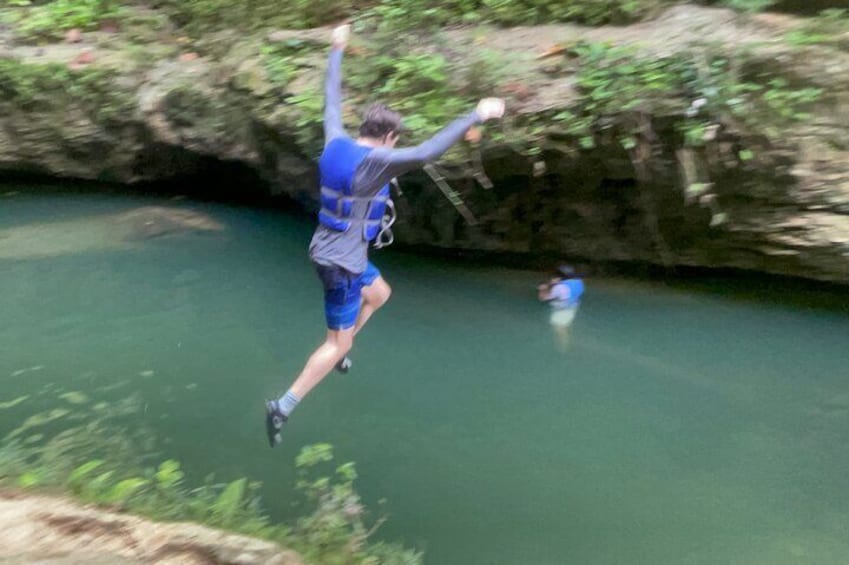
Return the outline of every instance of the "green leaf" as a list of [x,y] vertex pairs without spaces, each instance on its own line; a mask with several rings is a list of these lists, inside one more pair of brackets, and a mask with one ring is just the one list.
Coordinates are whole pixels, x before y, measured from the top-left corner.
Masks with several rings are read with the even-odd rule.
[[330,462],[333,458],[332,445],[325,443],[304,446],[296,459],[296,467],[300,468],[307,467],[311,467],[323,462]]
[[692,198],[696,198],[701,195],[706,193],[709,189],[711,185],[707,183],[692,183],[687,186],[685,191],[688,196]]
[[723,224],[727,221],[727,213],[721,212],[713,215],[710,223],[710,227],[716,227]]
[[36,486],[40,483],[40,478],[38,473],[34,471],[27,471],[18,477],[16,484],[21,488],[30,488]]
[[582,136],[579,141],[580,146],[584,149],[591,149],[595,147],[595,142],[592,136]]
[[218,517],[225,522],[235,516],[241,506],[246,489],[247,479],[243,478],[230,482],[213,504],[213,513]]
[[80,484],[82,480],[99,467],[104,464],[104,460],[91,460],[81,465],[72,471],[67,479],[67,483],[72,486],[75,486]]
[[141,488],[148,484],[149,480],[142,478],[136,477],[123,480],[116,484],[105,497],[105,501],[109,503],[123,503],[131,496]]
[[350,482],[354,481],[357,477],[355,466],[354,462],[348,462],[338,467],[337,472],[344,481]]
[[180,463],[174,460],[167,460],[161,463],[155,475],[156,480],[159,486],[165,489],[167,489],[175,486],[181,482],[184,476],[183,472],[180,469]]
[[81,495],[85,498],[97,500],[98,502],[105,501],[100,498],[108,486],[114,474],[114,471],[109,470],[95,477],[84,485],[82,489]]

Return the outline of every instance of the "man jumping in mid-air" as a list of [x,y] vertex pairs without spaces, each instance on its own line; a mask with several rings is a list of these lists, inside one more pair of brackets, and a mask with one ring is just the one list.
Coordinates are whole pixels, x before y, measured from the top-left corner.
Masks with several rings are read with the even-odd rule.
[[343,25],[333,30],[326,82],[324,121],[325,145],[319,163],[321,184],[319,222],[308,251],[323,284],[327,330],[325,341],[316,349],[295,381],[281,398],[266,402],[266,426],[269,442],[272,447],[281,441],[281,428],[299,402],[335,367],[346,372],[351,362],[346,356],[356,335],[373,313],[388,300],[391,290],[376,267],[367,258],[368,245],[372,240],[383,241],[392,222],[384,220],[385,211],[393,213],[388,184],[393,178],[437,159],[474,124],[504,115],[504,103],[502,99],[489,98],[481,100],[473,112],[454,121],[426,142],[412,148],[394,149],[401,129],[401,116],[379,103],[367,108],[356,140],[344,132],[341,115],[341,62],[351,26]]

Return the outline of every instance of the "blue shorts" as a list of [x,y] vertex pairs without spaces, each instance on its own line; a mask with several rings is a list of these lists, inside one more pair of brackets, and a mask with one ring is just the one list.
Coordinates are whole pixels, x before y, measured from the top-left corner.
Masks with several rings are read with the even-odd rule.
[[361,306],[361,292],[363,288],[372,284],[382,273],[369,261],[366,270],[359,274],[352,273],[340,267],[332,266],[316,265],[316,269],[324,289],[324,296],[326,320],[328,329],[335,330],[347,329],[354,326]]

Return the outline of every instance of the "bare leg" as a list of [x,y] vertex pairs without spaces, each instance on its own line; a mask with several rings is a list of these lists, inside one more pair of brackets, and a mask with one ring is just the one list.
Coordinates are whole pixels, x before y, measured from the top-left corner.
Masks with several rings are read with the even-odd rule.
[[550,322],[555,334],[558,348],[562,351],[567,350],[570,342],[571,326],[577,313],[578,307],[572,307],[563,309],[553,310],[551,314]]
[[354,336],[358,333],[375,311],[384,305],[391,295],[391,288],[385,281],[382,276],[378,276],[370,285],[362,288],[361,294],[362,298],[360,310],[354,328]]
[[299,398],[303,399],[334,367],[351,348],[354,332],[354,327],[341,330],[328,330],[325,341],[315,351],[309,358],[304,368],[289,390]]
[[309,358],[305,366],[286,394],[277,401],[272,400],[266,401],[266,430],[270,446],[273,447],[281,442],[281,427],[287,420],[291,412],[304,397],[333,369],[335,365],[347,352],[352,344],[354,327],[341,330],[328,330],[325,341],[317,348]]
[[559,351],[564,352],[569,349],[570,341],[570,328],[567,326],[553,326],[554,331],[555,335],[555,342],[557,347]]

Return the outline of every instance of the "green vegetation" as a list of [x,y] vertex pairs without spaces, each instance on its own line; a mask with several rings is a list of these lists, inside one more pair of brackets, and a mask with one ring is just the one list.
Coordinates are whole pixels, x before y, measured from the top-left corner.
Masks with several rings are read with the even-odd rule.
[[300,56],[306,51],[313,50],[315,47],[300,39],[290,39],[283,42],[263,45],[261,49],[262,62],[269,81],[276,86],[281,87],[285,86],[295,77],[299,70],[306,67]]
[[[809,109],[822,95],[821,89],[791,83],[788,79],[764,70],[764,66],[747,53],[726,54],[717,46],[661,57],[640,53],[636,48],[581,42],[564,51],[563,63],[574,76],[578,98],[566,108],[538,114],[519,122],[528,145],[519,149],[529,155],[537,155],[549,144],[588,150],[600,146],[609,147],[618,145],[633,163],[636,175],[641,182],[652,182],[652,166],[662,141],[687,152],[717,144],[720,139],[733,139],[738,148],[733,158],[741,162],[751,161],[765,139],[780,143],[783,132],[788,125],[810,119]],[[684,171],[686,195],[699,197],[710,185],[710,181],[695,170]]]
[[[46,2],[33,2],[29,0],[4,0],[3,5],[16,10],[17,33],[26,40],[59,38],[63,31],[73,28],[88,30],[98,28],[103,22],[131,18],[138,7],[149,8],[166,14],[175,27],[196,36],[215,30],[226,29],[254,30],[272,28],[312,28],[353,18],[368,27],[426,30],[433,28],[486,22],[500,26],[529,25],[560,22],[574,22],[592,25],[628,23],[649,17],[661,8],[676,3],[680,0],[441,0],[424,4],[416,0],[373,0],[362,2],[350,0],[292,0],[282,5],[275,0],[155,0],[148,2],[137,0],[50,0]],[[746,12],[759,11],[769,6],[773,0],[725,0],[733,8]]]
[[625,23],[637,20],[649,14],[660,5],[673,3],[666,0],[448,0],[428,2],[426,6],[416,0],[381,0],[359,15],[366,20],[373,20],[381,25],[395,29],[426,29],[431,27],[486,22],[501,25],[527,25],[570,21],[594,25],[609,23]]
[[595,145],[595,137],[612,131],[626,149],[634,148],[637,115],[678,115],[677,127],[682,134],[682,145],[701,146],[708,138],[705,133],[711,126],[721,124],[746,124],[745,130],[761,134],[778,135],[777,127],[811,118],[806,109],[821,96],[821,89],[791,85],[786,78],[758,70],[759,66],[745,53],[732,56],[707,47],[703,51],[681,53],[673,56],[653,57],[641,55],[633,48],[594,43],[578,43],[566,55],[577,58],[579,65],[576,75],[576,85],[581,96],[575,111],[561,111],[552,117],[561,123],[566,132],[578,137],[582,147],[590,148]]
[[5,104],[12,104],[26,111],[64,110],[70,107],[81,108],[93,121],[106,122],[120,117],[125,118],[135,111],[132,95],[120,87],[119,74],[115,70],[89,67],[72,70],[65,65],[53,63],[41,64],[24,64],[16,60],[0,58],[0,109]]
[[340,21],[353,14],[354,2],[351,0],[291,0],[284,3],[272,0],[157,0],[151,3],[152,7],[164,11],[178,27],[183,28],[191,33],[198,33],[214,29],[232,28],[243,29],[252,29],[273,27],[288,28],[309,28]]
[[775,5],[779,0],[723,0],[722,4],[728,7],[745,14],[751,14],[763,11]]
[[383,523],[384,517],[371,525],[367,525],[364,519],[365,508],[353,485],[357,475],[354,464],[349,462],[334,468],[332,449],[327,443],[304,447],[295,462],[300,474],[296,487],[303,497],[306,506],[312,509],[310,513],[298,520],[290,536],[290,546],[300,551],[310,562],[331,565],[345,565],[352,563],[367,565],[419,565],[423,555],[392,544],[380,543],[368,543],[368,537]]
[[[316,83],[288,92],[288,86],[309,68],[318,76],[310,59],[326,45],[299,39],[271,42],[258,32],[272,28],[308,28],[352,18],[359,33],[345,68],[348,109],[379,98],[403,113],[411,133],[405,144],[424,139],[456,116],[471,109],[479,97],[502,92],[511,62],[506,55],[445,41],[441,27],[488,24],[504,26],[572,21],[594,25],[635,21],[674,0],[442,0],[424,3],[417,0],[294,0],[282,6],[278,0],[156,0],[144,3],[127,0],[3,0],[0,9],[21,39],[41,42],[55,40],[71,29],[94,30],[113,20],[122,28],[156,26],[155,33],[138,35],[148,41],[172,41],[204,53],[202,40],[206,34],[216,43],[215,30],[234,29],[250,34],[260,80],[267,80],[275,94],[261,99],[293,111],[297,147],[305,154],[317,154],[320,147],[323,97]],[[757,160],[761,144],[780,141],[787,125],[811,119],[810,107],[822,97],[822,91],[767,69],[775,68],[744,51],[736,53],[711,45],[673,55],[657,55],[602,43],[581,42],[565,47],[553,73],[573,77],[575,96],[548,110],[511,114],[488,135],[536,159],[552,145],[576,152],[604,146],[629,157],[640,183],[652,182],[650,162],[662,141],[679,150],[685,197],[710,205],[716,224],[724,217],[711,200],[711,180],[695,162],[697,153],[711,159],[720,139],[731,139],[732,157],[742,164]],[[293,525],[274,524],[262,509],[257,483],[242,477],[222,484],[210,477],[204,484],[189,486],[177,460],[156,460],[150,438],[122,423],[135,407],[129,403],[111,407],[101,403],[93,406],[94,419],[84,420],[74,411],[58,407],[31,417],[5,437],[0,451],[0,482],[20,487],[68,490],[81,499],[169,520],[191,520],[279,541],[319,563],[417,563],[420,557],[399,547],[369,543],[370,525],[354,488],[355,470],[350,462],[333,468],[330,445],[307,447],[296,461],[301,476],[296,487],[308,511]],[[70,107],[99,124],[124,120],[138,111],[133,93],[123,87],[119,71],[94,66],[73,70],[59,63],[31,64],[0,57],[0,111],[11,106],[29,112],[64,114]],[[194,83],[170,88],[164,112],[170,122],[229,135],[251,127],[244,119],[238,125],[223,109],[257,100],[232,92],[213,100]],[[784,36],[793,45],[849,46],[849,11],[832,8]],[[722,3],[748,15],[770,7],[774,0],[726,0]],[[0,409],[25,407],[32,400],[22,397],[0,404]],[[150,59],[148,47],[136,45],[138,59]],[[60,401],[87,403],[76,395]],[[248,88],[254,76],[245,71]]]
[[[52,408],[25,418],[20,426],[6,435],[0,444],[0,485],[51,492],[70,493],[81,500],[166,521],[192,521],[274,541],[298,551],[312,564],[415,565],[421,562],[421,555],[393,544],[370,542],[369,537],[384,519],[369,523],[366,510],[354,487],[356,472],[352,462],[334,466],[331,446],[324,444],[305,447],[297,459],[298,479],[294,494],[305,514],[292,525],[274,523],[265,512],[258,494],[260,483],[241,478],[219,483],[212,474],[200,485],[189,484],[179,462],[169,459],[158,461],[157,448],[151,433],[138,425],[140,401],[132,397],[116,403],[94,402],[78,394],[70,396],[52,398]],[[5,409],[28,409],[36,399],[24,398],[6,404]]]
[[821,12],[815,17],[806,19],[802,24],[785,34],[785,40],[792,45],[800,46],[813,45],[823,45],[849,51],[849,9],[828,9]]
[[64,31],[74,28],[85,30],[95,29],[103,22],[113,20],[121,16],[122,12],[116,0],[55,0],[35,6],[30,6],[31,2],[27,0],[11,0],[6,3],[20,8],[27,7],[19,15],[17,26],[18,33],[25,37],[33,39],[53,39],[61,37]]
[[[351,19],[368,28],[427,31],[439,27],[486,23],[502,26],[527,25],[562,22],[573,22],[592,25],[629,23],[650,17],[662,8],[678,3],[683,0],[440,0],[424,3],[414,0],[368,0],[361,2],[350,0],[292,0],[282,5],[276,0],[67,0],[2,0],[0,8],[11,9],[19,37],[30,40],[57,39],[66,30],[73,28],[84,30],[96,29],[105,22],[120,22],[137,17],[139,9],[165,14],[176,28],[196,37],[220,29],[236,29],[247,31],[275,28],[303,29],[317,27]],[[706,4],[721,4],[746,14],[760,12],[774,5],[776,0],[700,0]]]
[[359,61],[350,77],[349,82],[356,92],[372,93],[375,98],[386,101],[405,116],[405,124],[411,129],[426,135],[460,114],[471,109],[473,103],[462,98],[460,90],[451,81],[451,65],[443,54],[413,51],[398,55],[378,53]]
[[308,89],[291,97],[289,101],[296,109],[296,121],[295,121],[297,141],[306,154],[319,155],[323,144],[323,93],[316,89]]
[[533,24],[566,21],[573,21],[596,25],[606,23],[623,23],[637,20],[668,0],[441,0],[424,4],[416,0],[374,0],[362,2],[327,0],[296,0],[287,3],[285,10],[274,0],[244,0],[237,2],[222,0],[161,0],[153,5],[168,12],[177,25],[197,31],[225,27],[239,27],[254,28],[272,25],[294,28],[309,28],[336,22],[349,18],[372,21],[393,29],[410,28],[424,29],[430,27],[485,22],[503,25]]
[[[763,70],[764,66],[747,53],[726,54],[717,47],[705,46],[698,51],[684,52],[671,56],[652,57],[640,53],[634,48],[582,42],[567,50],[564,56],[576,62],[575,84],[580,97],[570,108],[537,117],[531,131],[540,143],[565,137],[584,149],[618,144],[631,160],[639,183],[652,183],[656,152],[662,139],[677,146],[686,197],[711,207],[716,225],[725,219],[710,194],[711,181],[694,163],[694,150],[713,145],[723,138],[735,140],[734,146],[741,145],[733,157],[742,163],[754,159],[756,147],[766,139],[780,143],[783,130],[791,123],[811,119],[807,109],[822,95],[821,89],[791,84],[788,79]],[[705,154],[716,155],[717,150]]]
[[[683,148],[700,148],[729,134],[743,145],[735,154],[739,162],[753,161],[764,138],[777,140],[788,123],[809,119],[809,108],[821,95],[819,89],[795,83],[791,77],[780,76],[746,52],[730,54],[720,46],[697,46],[693,51],[658,57],[629,47],[582,42],[566,47],[554,72],[574,77],[577,98],[545,112],[510,115],[502,126],[488,128],[488,139],[508,144],[535,159],[549,143],[586,149],[617,144],[637,163],[661,137]],[[616,13],[646,11],[662,2],[586,2],[582,0],[566,3],[563,10],[553,15],[560,3],[535,0],[508,2],[497,0],[445,0],[424,6],[411,0],[378,0],[368,3],[334,3],[332,11],[321,9],[322,3],[295,2],[284,14],[265,0],[230,4],[218,0],[162,1],[150,5],[164,12],[185,32],[192,33],[220,26],[307,26],[351,15],[360,29],[345,66],[346,112],[378,99],[401,111],[411,132],[404,143],[419,142],[459,115],[471,109],[480,97],[502,92],[511,62],[506,55],[451,41],[440,28],[455,23],[481,22],[507,24],[565,19],[601,22],[585,10],[598,8],[611,21]],[[263,38],[254,52],[259,64],[240,71],[234,84],[255,93],[271,93],[267,103],[285,103],[296,126],[296,142],[304,155],[320,151],[323,98],[316,55],[325,45],[295,37],[280,41]],[[219,131],[243,127],[231,124],[215,125],[227,113],[210,107],[206,96],[187,84],[169,93],[167,114],[173,122]],[[28,104],[54,104],[49,98],[69,79],[82,88],[83,74],[57,68],[50,79],[20,77],[9,86]],[[803,45],[844,29],[843,11],[831,11],[815,19],[818,32],[792,38]],[[759,0],[735,0],[734,7],[750,13],[767,5]],[[88,96],[96,102],[91,109],[121,107],[116,101],[101,101],[106,92]],[[447,156],[454,161],[469,160],[468,147],[459,145]],[[289,90],[306,69],[311,69],[307,82]],[[652,116],[664,116],[664,131],[657,132]],[[349,125],[359,120],[347,113]]]
[[[5,1],[6,11],[18,14],[18,34],[43,41],[70,27],[94,30],[103,20],[116,17],[129,31],[148,21],[157,27],[156,36],[177,49],[227,61],[223,72],[233,71],[232,91],[211,100],[207,92],[189,83],[170,88],[164,113],[172,123],[196,129],[199,135],[251,136],[245,115],[274,113],[271,124],[295,123],[294,136],[299,151],[308,156],[320,151],[323,97],[320,82],[325,43],[286,34],[276,40],[262,32],[272,28],[314,27],[350,18],[357,32],[345,66],[346,120],[351,126],[359,120],[350,111],[380,99],[401,112],[410,131],[403,141],[406,145],[426,138],[455,117],[470,110],[482,95],[512,95],[511,107],[521,107],[523,96],[534,97],[537,77],[526,69],[545,66],[544,73],[574,80],[570,96],[562,101],[546,101],[542,110],[511,113],[504,122],[487,128],[485,140],[505,143],[536,161],[550,147],[571,151],[603,147],[625,152],[644,181],[652,175],[648,163],[663,145],[716,159],[717,152],[706,148],[734,146],[733,155],[722,161],[753,166],[766,145],[780,141],[788,125],[811,119],[811,107],[821,99],[822,91],[776,70],[771,61],[757,59],[751,51],[732,52],[720,45],[693,45],[692,50],[658,56],[647,51],[590,42],[561,45],[540,64],[532,56],[482,50],[473,40],[461,45],[445,28],[476,25],[467,36],[499,33],[495,27],[570,21],[594,24],[629,22],[649,16],[675,0],[441,0],[424,4],[415,0],[313,1],[295,0],[282,9],[275,0],[157,0],[145,3],[132,0],[53,0],[33,5],[23,0]],[[36,65],[28,70],[13,62],[0,62],[0,75],[13,78],[0,86],[1,98],[26,110],[67,105],[70,93],[83,96],[85,110],[93,119],[133,113],[120,93],[102,89],[112,81],[95,73]],[[802,47],[813,44],[845,47],[849,36],[847,11],[832,8],[786,34],[786,42]],[[729,6],[746,15],[771,7],[773,0],[704,0],[705,4]],[[461,144],[452,148],[447,159],[467,164],[480,155],[471,146]],[[710,181],[704,174],[690,171],[684,192],[701,194]],[[509,72],[513,57],[523,65],[523,71]],[[144,64],[145,45],[134,64]],[[223,28],[240,33],[216,33]],[[140,32],[132,37],[152,37]]]
[[[403,114],[405,126],[411,131],[405,135],[404,144],[414,143],[425,139],[461,114],[471,111],[480,97],[493,94],[505,74],[505,58],[485,50],[462,53],[459,47],[410,47],[393,34],[378,33],[363,42],[348,55],[349,61],[345,63],[346,108],[361,108],[373,101],[380,100]],[[322,139],[323,91],[316,85],[286,99],[295,108],[298,141],[307,153],[319,152]],[[262,47],[264,65],[269,79],[277,86],[283,86],[305,67],[304,52],[315,47],[298,41],[287,41],[279,44]],[[348,122],[358,122],[358,116],[347,115]]]

